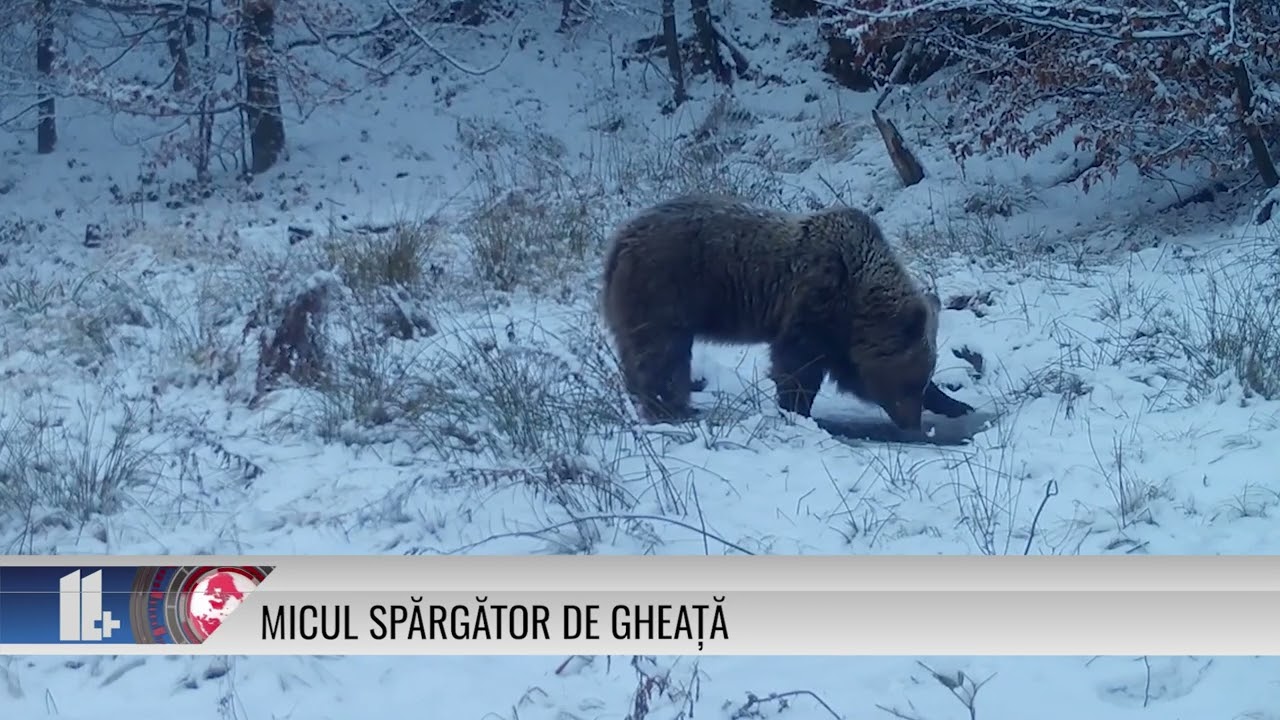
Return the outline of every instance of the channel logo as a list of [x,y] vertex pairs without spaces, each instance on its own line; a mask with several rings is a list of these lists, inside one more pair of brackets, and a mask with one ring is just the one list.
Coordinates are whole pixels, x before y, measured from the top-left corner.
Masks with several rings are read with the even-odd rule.
[[258,588],[274,568],[261,566],[186,566],[74,568],[21,566],[0,568],[0,644],[201,644]]
[[111,637],[114,631],[120,629],[122,623],[112,615],[112,611],[102,609],[102,571],[95,571],[82,578],[80,571],[76,570],[60,578],[59,611],[59,640],[64,642],[73,641],[99,641]]

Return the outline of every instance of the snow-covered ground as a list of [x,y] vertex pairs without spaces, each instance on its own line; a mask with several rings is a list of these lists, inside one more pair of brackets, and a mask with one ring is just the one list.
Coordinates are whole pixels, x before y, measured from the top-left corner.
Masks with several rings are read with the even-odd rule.
[[[0,249],[0,548],[9,553],[455,553],[1094,554],[1251,554],[1275,551],[1280,403],[1263,401],[1255,388],[1280,381],[1265,360],[1280,340],[1278,225],[1257,226],[1231,207],[1196,205],[1169,213],[1170,186],[1124,173],[1082,194],[1068,141],[1030,159],[976,159],[962,169],[948,156],[937,114],[915,89],[891,99],[888,110],[928,168],[926,181],[902,190],[868,113],[874,97],[835,88],[818,70],[813,25],[771,22],[766,2],[747,1],[726,12],[727,25],[764,78],[724,89],[699,76],[678,112],[662,114],[670,90],[644,63],[619,64],[617,50],[657,24],[625,13],[558,35],[552,8],[521,18],[527,41],[490,75],[406,76],[289,125],[289,158],[254,184],[261,200],[227,188],[198,206],[112,202],[112,183],[131,193],[143,154],[108,117],[66,101],[58,153],[35,156],[26,136],[2,135],[5,243]],[[4,717],[104,718],[165,711],[198,718],[480,718],[861,717],[1021,719],[1280,717],[1280,662],[1267,658],[270,658],[44,658],[0,657]],[[938,421],[938,443],[891,443],[881,412],[825,390],[812,421],[781,417],[772,404],[762,348],[696,348],[695,372],[709,378],[700,425],[648,428],[632,423],[594,310],[602,235],[633,208],[680,190],[710,185],[797,210],[841,201],[869,208],[944,298],[938,381],[994,419],[988,428]],[[280,322],[281,304],[309,286],[329,292],[322,328],[329,373],[313,386],[258,392],[258,330]],[[928,669],[985,680],[972,713]],[[80,246],[85,223],[102,224],[110,237],[100,250]],[[477,65],[503,51],[500,39],[470,50]],[[376,320],[390,313],[413,337],[396,338]],[[353,227],[394,223],[401,232],[362,235]],[[289,224],[315,233],[290,245]],[[702,128],[718,146],[689,139]]]

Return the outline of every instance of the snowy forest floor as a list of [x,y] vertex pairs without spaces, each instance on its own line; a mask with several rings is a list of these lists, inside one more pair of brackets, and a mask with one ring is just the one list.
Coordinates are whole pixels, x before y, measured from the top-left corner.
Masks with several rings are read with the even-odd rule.
[[[1280,226],[1251,224],[1242,208],[1203,204],[1170,211],[1172,185],[1123,173],[1084,194],[1069,178],[1083,161],[1065,142],[1030,159],[978,158],[961,167],[948,155],[938,118],[949,110],[914,90],[894,96],[888,110],[929,171],[924,182],[903,190],[868,113],[874,98],[838,89],[817,71],[812,25],[779,26],[758,1],[729,12],[726,23],[763,78],[726,89],[700,78],[677,113],[660,112],[670,90],[645,64],[618,65],[618,44],[639,34],[628,17],[557,35],[553,12],[523,22],[538,31],[493,74],[460,80],[405,77],[290,126],[289,157],[246,192],[229,184],[201,203],[166,208],[165,178],[146,185],[131,175],[145,150],[117,142],[99,113],[70,114],[58,154],[40,157],[6,135],[0,254],[0,545],[6,553],[216,554],[294,553],[721,554],[738,547],[771,554],[1218,554],[1275,552],[1280,402],[1280,367],[1264,362],[1280,351]],[[649,717],[825,717],[813,696],[751,704],[747,696],[807,689],[844,717],[960,718],[970,714],[924,667],[991,680],[975,701],[979,720],[1165,717],[1280,719],[1279,661],[1267,658],[705,658],[559,660],[551,658],[0,658],[7,716],[94,718],[157,711],[225,718],[625,718],[643,697]],[[699,423],[654,428],[636,424],[596,310],[602,244],[611,226],[647,203],[689,189],[729,190],[764,204],[801,210],[842,202],[869,209],[943,299],[938,382],[994,419],[988,427],[939,420],[936,442],[899,442],[880,411],[825,389],[809,421],[781,415],[774,406],[763,348],[695,348],[695,372],[708,378]],[[258,332],[278,324],[285,303],[307,289],[325,297],[317,360],[305,382],[262,385]],[[101,224],[109,240],[98,250],[80,246],[85,223]],[[501,32],[475,47],[475,61],[502,51]],[[291,243],[288,225],[313,231]]]

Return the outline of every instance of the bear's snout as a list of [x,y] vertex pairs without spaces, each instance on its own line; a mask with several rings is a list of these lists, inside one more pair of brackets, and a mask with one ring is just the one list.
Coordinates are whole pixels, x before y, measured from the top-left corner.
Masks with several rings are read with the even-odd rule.
[[913,398],[904,398],[893,402],[889,407],[885,408],[891,420],[899,429],[907,431],[917,431],[922,429],[923,404],[921,400]]

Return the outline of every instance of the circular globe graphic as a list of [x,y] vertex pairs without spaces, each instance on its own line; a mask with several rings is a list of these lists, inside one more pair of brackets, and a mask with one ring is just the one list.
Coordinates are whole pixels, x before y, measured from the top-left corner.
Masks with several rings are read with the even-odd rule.
[[201,640],[205,639],[217,629],[225,618],[244,601],[245,596],[258,585],[258,581],[244,573],[232,568],[218,568],[205,573],[194,584],[188,597],[187,612],[191,628],[199,635]]

